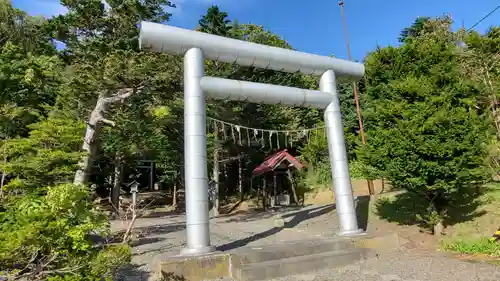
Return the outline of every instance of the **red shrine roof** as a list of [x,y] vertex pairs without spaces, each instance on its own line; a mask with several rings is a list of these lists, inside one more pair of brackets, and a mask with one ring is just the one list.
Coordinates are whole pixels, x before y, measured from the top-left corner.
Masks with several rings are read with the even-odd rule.
[[254,177],[258,176],[267,172],[272,171],[275,169],[285,160],[292,164],[295,168],[300,169],[304,168],[304,165],[297,159],[288,153],[287,149],[283,149],[272,154],[265,158],[264,162],[262,163],[253,170],[252,175]]

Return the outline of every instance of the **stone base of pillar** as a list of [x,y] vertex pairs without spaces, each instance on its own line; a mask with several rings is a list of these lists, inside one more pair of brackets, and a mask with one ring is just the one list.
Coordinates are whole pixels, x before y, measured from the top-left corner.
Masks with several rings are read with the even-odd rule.
[[194,248],[185,248],[181,249],[180,254],[182,256],[196,256],[208,254],[216,251],[216,247],[214,246],[206,246],[208,247]]
[[368,234],[362,229],[356,229],[358,230],[341,231],[336,234],[339,236],[349,237],[354,236],[360,236]]

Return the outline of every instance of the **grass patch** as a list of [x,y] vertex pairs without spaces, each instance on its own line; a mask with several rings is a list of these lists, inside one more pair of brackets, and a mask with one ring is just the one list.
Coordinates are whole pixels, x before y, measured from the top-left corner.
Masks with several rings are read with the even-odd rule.
[[441,249],[457,253],[479,256],[487,256],[495,258],[500,258],[500,242],[495,242],[489,241],[493,234],[500,226],[500,185],[497,183],[493,183],[486,186],[484,195],[481,197],[482,205],[479,209],[485,213],[485,215],[472,220],[460,223],[456,225],[448,231],[448,237],[443,239],[440,244]]
[[[498,185],[485,187],[477,192],[473,190],[469,193],[454,194],[452,201],[449,202],[447,214],[444,219],[444,223],[447,228],[446,233],[450,236],[468,236],[481,237],[491,235],[500,225],[500,189]],[[429,209],[429,202],[423,197],[410,192],[401,191],[379,198],[375,205],[376,209],[376,215],[385,220],[403,225],[417,225],[423,228],[428,228],[432,226],[432,213]]]
[[[331,171],[330,162],[321,162],[316,165],[316,167],[310,166],[305,171],[301,173],[299,177],[299,181],[302,185],[310,187],[313,189],[319,188],[321,192],[326,189],[331,188],[332,184],[332,178]],[[364,172],[365,167],[361,162],[357,161],[351,161],[349,164],[349,170],[351,179],[366,179]]]
[[466,237],[461,237],[451,240],[446,240],[441,242],[441,248],[445,250],[463,254],[483,255],[487,255],[493,257],[500,257],[500,242],[495,242],[489,241],[489,237],[474,238]]

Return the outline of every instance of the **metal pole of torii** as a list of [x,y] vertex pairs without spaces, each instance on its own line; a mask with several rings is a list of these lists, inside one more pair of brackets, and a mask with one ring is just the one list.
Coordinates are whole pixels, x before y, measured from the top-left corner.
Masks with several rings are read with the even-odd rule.
[[[366,138],[364,133],[364,129],[360,106],[359,101],[358,89],[356,84],[357,83],[353,82],[353,90],[355,101],[356,107],[356,111],[358,119],[360,131],[361,140],[363,145],[366,145]],[[351,60],[351,54],[349,41],[348,39],[346,23],[344,11],[344,1],[340,0],[339,5],[341,10],[342,20],[345,38],[346,45],[347,49],[348,59]],[[373,181],[371,180],[367,180],[368,187],[370,196],[371,195],[375,195],[374,187],[373,185]]]

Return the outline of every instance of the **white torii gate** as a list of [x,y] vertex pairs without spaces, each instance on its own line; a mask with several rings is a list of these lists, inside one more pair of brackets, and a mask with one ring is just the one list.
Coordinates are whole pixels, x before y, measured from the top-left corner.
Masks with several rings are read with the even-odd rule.
[[[243,41],[150,22],[141,22],[139,43],[142,49],[179,55],[184,55],[184,143],[186,207],[186,246],[180,254],[193,255],[208,253],[215,249],[210,243],[206,143],[206,98],[273,104],[279,104],[326,109],[324,114],[337,211],[340,229],[339,235],[347,236],[363,234],[363,230],[359,229],[353,199],[340,105],[336,85],[337,81],[356,81],[363,77],[365,69],[363,64]],[[298,72],[309,75],[321,76],[319,91],[308,90],[289,87],[204,76],[204,59],[240,65],[293,73]]]

